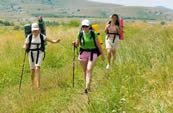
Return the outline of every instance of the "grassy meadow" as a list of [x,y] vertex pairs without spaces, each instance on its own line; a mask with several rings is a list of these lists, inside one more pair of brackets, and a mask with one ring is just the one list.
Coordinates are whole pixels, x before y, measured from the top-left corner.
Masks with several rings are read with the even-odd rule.
[[[91,88],[91,92],[87,95],[84,94],[84,83],[82,70],[76,56],[75,87],[74,89],[72,86],[72,79],[73,53],[72,42],[75,38],[79,30],[79,27],[67,26],[51,26],[47,27],[47,31],[48,37],[54,39],[59,38],[63,40],[58,44],[48,44],[45,51],[47,51],[45,60],[42,64],[41,71],[41,89],[37,90],[36,88],[32,89],[31,88],[30,72],[28,62],[28,56],[26,59],[24,75],[21,93],[19,94],[18,90],[24,54],[23,43],[24,45],[24,32],[22,29],[16,30],[12,27],[0,27],[0,113],[173,113],[173,37],[173,26],[150,25],[145,23],[125,23],[125,40],[121,40],[121,47],[117,54],[117,58],[115,63],[109,71],[105,70],[106,60],[104,62],[99,58],[93,73]],[[103,40],[104,40],[105,34],[103,33],[104,25],[100,24],[100,29]],[[105,55],[106,57],[106,50]]]

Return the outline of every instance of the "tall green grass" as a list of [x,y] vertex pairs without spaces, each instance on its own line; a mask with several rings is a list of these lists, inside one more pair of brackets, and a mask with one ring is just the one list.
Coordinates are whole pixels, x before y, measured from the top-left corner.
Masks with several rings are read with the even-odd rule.
[[[134,23],[132,24],[125,25],[125,40],[121,41],[121,48],[117,52],[117,58],[115,63],[110,70],[105,70],[106,62],[102,62],[100,58],[98,59],[97,64],[93,72],[93,75],[91,87],[91,91],[88,96],[83,93],[84,83],[82,70],[80,65],[77,61],[77,55],[76,57],[75,88],[72,88],[72,63],[73,53],[72,42],[75,38],[80,28],[76,27],[60,26],[57,27],[53,26],[48,26],[47,31],[48,37],[54,39],[58,38],[62,39],[61,43],[55,45],[49,44],[46,48],[47,53],[45,61],[42,63],[41,72],[41,89],[39,90],[30,88],[31,81],[30,80],[30,73],[29,71],[28,58],[26,62],[22,87],[22,93],[18,94],[18,86],[20,78],[22,63],[24,55],[24,51],[22,48],[24,41],[24,35],[22,30],[15,30],[11,27],[6,27],[0,28],[0,99],[0,112],[3,113],[112,113],[173,113],[172,103],[173,91],[172,85],[173,75],[173,51],[172,53],[173,45],[173,26],[150,25],[143,23]],[[100,31],[103,31],[104,25],[101,25]],[[102,33],[102,39],[106,35]]]

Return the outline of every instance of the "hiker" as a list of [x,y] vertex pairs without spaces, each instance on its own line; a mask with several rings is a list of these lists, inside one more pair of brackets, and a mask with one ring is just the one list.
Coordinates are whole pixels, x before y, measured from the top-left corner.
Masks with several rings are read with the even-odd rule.
[[41,33],[45,35],[46,35],[45,23],[42,16],[39,16],[38,19],[38,23],[40,30]]
[[31,72],[32,88],[34,85],[35,75],[36,73],[36,85],[39,90],[40,88],[40,69],[41,63],[43,59],[44,53],[45,52],[44,41],[47,41],[52,43],[56,43],[60,42],[60,39],[54,40],[49,39],[48,37],[40,33],[39,27],[38,23],[33,23],[31,27],[32,34],[31,32],[31,34],[27,36],[24,47],[28,53],[29,57],[29,61]]
[[88,20],[83,20],[81,24],[82,29],[81,30],[79,34],[78,35],[77,39],[73,44],[76,46],[74,47],[78,47],[80,43],[80,54],[78,58],[79,61],[82,66],[84,74],[84,79],[86,84],[85,85],[85,92],[87,95],[89,88],[90,84],[92,75],[92,72],[96,62],[98,56],[101,55],[102,60],[104,60],[104,54],[101,47],[101,44],[99,43],[97,34],[92,30],[89,28],[91,28],[90,21]]
[[119,39],[121,31],[120,29],[120,25],[119,18],[117,14],[113,14],[111,17],[111,21],[109,21],[105,28],[105,33],[107,34],[105,40],[106,47],[107,51],[108,65],[107,63],[106,69],[109,69],[111,65],[113,65],[114,62],[116,58],[116,53],[117,51],[120,47],[120,39]]

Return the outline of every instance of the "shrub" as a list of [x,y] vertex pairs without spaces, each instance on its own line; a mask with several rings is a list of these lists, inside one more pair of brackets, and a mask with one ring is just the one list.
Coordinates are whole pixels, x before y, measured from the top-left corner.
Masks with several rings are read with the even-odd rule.
[[20,26],[14,26],[13,30],[20,30]]
[[161,25],[165,25],[167,23],[163,21],[160,22]]
[[69,26],[74,27],[79,27],[80,26],[80,22],[76,20],[71,20],[68,24]]
[[13,26],[14,24],[14,23],[6,21],[4,21],[0,20],[0,24],[4,25],[5,26]]
[[46,22],[46,26],[56,26],[60,25],[59,22],[51,21],[53,22],[47,21]]

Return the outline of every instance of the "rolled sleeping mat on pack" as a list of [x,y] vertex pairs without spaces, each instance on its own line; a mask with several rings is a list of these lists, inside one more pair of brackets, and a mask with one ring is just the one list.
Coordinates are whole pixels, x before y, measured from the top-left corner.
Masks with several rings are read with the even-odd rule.
[[122,19],[120,19],[120,26],[121,30],[120,39],[123,40],[124,38],[124,20]]
[[93,30],[97,33],[99,42],[100,42],[102,49],[104,49],[104,47],[102,39],[99,31],[98,24],[93,24],[92,26]]

